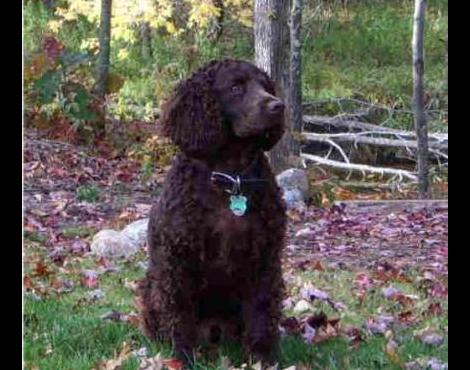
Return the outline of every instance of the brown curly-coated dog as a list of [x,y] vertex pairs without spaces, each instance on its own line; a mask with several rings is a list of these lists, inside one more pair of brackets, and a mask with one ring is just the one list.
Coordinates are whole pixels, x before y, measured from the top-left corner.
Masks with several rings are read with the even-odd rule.
[[281,272],[281,257],[286,225],[285,206],[264,152],[270,149],[281,138],[284,128],[284,104],[275,95],[274,84],[267,74],[248,62],[226,60],[211,62],[178,85],[171,99],[164,105],[161,122],[165,133],[181,150],[174,160],[165,182],[161,196],[151,211],[148,232],[150,259],[147,274],[140,287],[142,300],[145,332],[151,339],[170,339],[178,356],[187,363],[192,362],[195,346],[208,342],[216,343],[226,338],[239,338],[248,355],[268,363],[275,359],[278,339],[278,327],[284,285]]

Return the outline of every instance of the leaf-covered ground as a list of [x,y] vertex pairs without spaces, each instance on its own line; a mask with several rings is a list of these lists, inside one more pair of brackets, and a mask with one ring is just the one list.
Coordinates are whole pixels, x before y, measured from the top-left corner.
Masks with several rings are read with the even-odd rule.
[[[281,329],[283,335],[279,368],[316,369],[447,369],[448,327],[448,263],[448,216],[446,208],[403,210],[383,207],[350,209],[338,207],[323,209],[310,207],[303,211],[289,212],[288,244],[284,256],[284,270],[289,293],[284,302],[285,314]],[[171,349],[165,344],[149,343],[138,329],[139,318],[133,291],[137,280],[143,277],[145,269],[145,250],[127,260],[109,261],[88,255],[90,241],[95,232],[103,228],[121,228],[134,220],[145,217],[164,177],[163,169],[149,178],[141,173],[137,164],[123,159],[106,159],[95,156],[87,149],[43,139],[28,131],[25,138],[24,171],[24,319],[25,336],[24,357],[26,369],[142,369],[179,368],[179,363],[171,360]],[[227,344],[219,353],[202,349],[195,367],[199,369],[246,368],[239,347]]]

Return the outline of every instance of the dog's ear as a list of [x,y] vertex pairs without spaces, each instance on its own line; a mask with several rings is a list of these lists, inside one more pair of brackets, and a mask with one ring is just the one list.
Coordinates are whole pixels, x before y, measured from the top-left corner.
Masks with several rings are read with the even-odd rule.
[[172,140],[182,151],[191,156],[204,156],[209,155],[218,149],[224,143],[226,135],[222,121],[222,114],[219,105],[212,91],[213,79],[213,74],[208,71],[198,71],[193,77],[179,84],[170,100],[163,105],[161,122],[163,126],[163,133]]

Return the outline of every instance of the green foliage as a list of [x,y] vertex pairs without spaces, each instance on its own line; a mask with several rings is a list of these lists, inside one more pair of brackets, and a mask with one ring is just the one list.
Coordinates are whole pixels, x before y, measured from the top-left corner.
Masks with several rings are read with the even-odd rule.
[[51,18],[51,14],[47,9],[42,1],[29,1],[25,3],[23,10],[23,17],[24,21],[23,26],[23,45],[25,53],[31,53],[37,51],[40,47],[42,39],[48,31],[47,25]]
[[83,136],[87,136],[86,132],[91,133],[101,126],[97,123],[99,119],[95,98],[91,92],[92,82],[89,76],[89,72],[86,68],[93,57],[89,54],[81,52],[74,52],[66,49],[63,43],[51,36],[47,36],[41,42],[41,49],[29,57],[25,62],[25,99],[30,109],[35,110],[40,118],[48,120],[54,125],[54,120],[68,120],[71,129]]
[[[303,41],[303,84],[305,100],[323,99],[327,98],[360,96],[369,101],[393,106],[410,107],[412,89],[411,70],[411,43],[413,4],[408,2],[392,1],[383,2],[371,1],[366,4],[358,2],[345,7],[336,7],[332,13],[326,13],[318,19],[308,19],[304,25],[306,35]],[[436,0],[428,8],[425,36],[425,78],[427,89],[431,95],[439,94],[443,77],[445,46],[443,42],[447,31],[447,17],[446,2]],[[443,108],[437,105],[433,108]]]
[[[152,112],[169,93],[177,82],[211,59],[228,57],[253,60],[253,44],[250,20],[252,15],[252,0],[226,0],[222,35],[216,43],[210,36],[219,12],[210,1],[182,1],[176,9],[174,2],[167,0],[130,1],[118,0],[113,5],[111,52],[111,73],[121,76],[122,81],[111,89],[111,115],[127,120],[137,119],[152,120]],[[348,1],[345,6],[337,2],[317,2],[312,0],[305,3],[302,47],[303,63],[303,93],[305,101],[341,97],[359,97],[374,103],[408,109],[410,105],[412,87],[411,74],[411,41],[413,3],[403,1]],[[79,69],[67,73],[65,77],[83,85],[83,89],[89,91],[94,82],[99,13],[99,0],[75,0],[57,7],[52,14],[38,0],[25,3],[25,65],[31,65],[33,56],[40,50],[43,37],[53,34],[64,46],[62,65],[80,65]],[[425,74],[426,92],[430,99],[428,107],[434,109],[447,109],[447,91],[444,82],[445,40],[447,27],[447,0],[433,0],[428,3],[425,32]],[[56,74],[50,71],[58,70],[61,66],[49,66],[32,72],[24,79],[32,82],[24,90],[34,88],[38,94],[33,103],[45,110],[60,111],[79,126],[90,118],[82,107],[89,103],[81,89],[72,100],[58,104],[61,87]],[[149,23],[152,58],[144,58],[138,25],[144,21]],[[401,121],[390,121],[390,125],[402,126]],[[64,76],[60,74],[60,84],[64,83]],[[137,113],[134,106],[142,107]]]
[[91,235],[96,232],[96,230],[92,228],[83,226],[68,226],[70,227],[66,227],[61,231],[62,235],[68,238],[77,238],[75,237],[82,238],[87,237]]
[[34,82],[34,90],[37,94],[37,104],[43,105],[52,103],[58,92],[60,85],[60,74],[56,71],[46,71],[38,80]]
[[27,240],[28,240],[42,244],[45,244],[47,241],[47,236],[40,232],[36,231],[32,231],[32,232],[24,230],[24,239]]
[[142,77],[131,80],[127,80],[124,84],[118,96],[118,105],[124,106],[133,105],[137,105],[141,107],[145,107],[150,104],[151,107],[154,103],[155,86],[153,82],[150,78],[146,77]]
[[89,185],[87,186],[81,186],[77,188],[76,195],[78,201],[82,201],[92,203],[98,201],[100,197],[100,189],[94,185]]
[[168,139],[154,135],[148,139],[142,144],[134,144],[130,149],[128,153],[129,157],[141,163],[143,175],[149,176],[153,174],[155,167],[162,168],[169,165],[177,152],[177,148],[170,143]]
[[98,47],[98,32],[99,28],[97,22],[89,19],[84,15],[79,15],[76,20],[62,22],[57,34],[57,35],[64,43],[68,50],[75,52],[82,52]]

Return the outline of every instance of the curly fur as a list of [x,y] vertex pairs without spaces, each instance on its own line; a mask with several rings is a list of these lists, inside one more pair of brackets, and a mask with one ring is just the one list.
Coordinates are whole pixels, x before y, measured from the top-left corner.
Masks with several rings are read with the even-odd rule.
[[[176,156],[166,179],[161,196],[151,211],[148,232],[150,261],[146,276],[140,285],[145,332],[150,338],[171,340],[178,356],[184,360],[191,361],[194,348],[203,343],[229,338],[240,339],[247,353],[267,362],[274,360],[278,339],[278,322],[280,318],[283,284],[281,269],[281,255],[286,227],[285,208],[278,186],[263,151],[271,148],[283,134],[283,124],[263,129],[258,127],[259,133],[246,137],[237,137],[233,132],[231,119],[214,88],[224,81],[217,81],[221,69],[239,72],[249,80],[259,78],[265,89],[275,99],[274,84],[265,73],[248,63],[230,60],[212,62],[178,85],[172,97],[163,107],[162,123],[166,134],[180,147],[181,153]],[[247,188],[243,190],[249,201],[248,213],[242,217],[234,216],[228,207],[228,196],[224,189],[210,180],[212,171],[239,172],[248,167],[253,167],[260,178],[268,181],[260,188]],[[268,104],[271,98],[263,98],[259,104]]]

